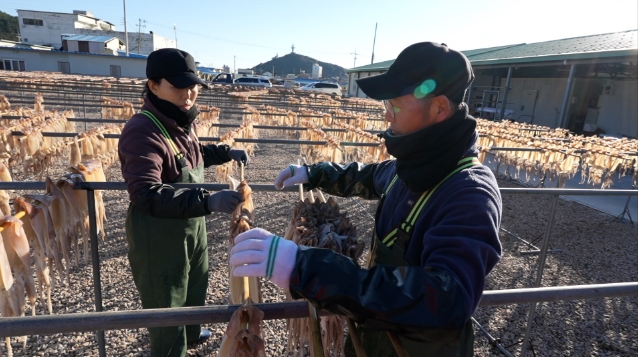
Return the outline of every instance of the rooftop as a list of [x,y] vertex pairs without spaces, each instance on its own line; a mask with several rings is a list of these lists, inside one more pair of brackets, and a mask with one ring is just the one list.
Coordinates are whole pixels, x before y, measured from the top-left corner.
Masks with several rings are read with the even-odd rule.
[[[638,30],[630,30],[621,32],[593,35],[562,39],[528,44],[524,43],[462,51],[468,58],[473,65],[505,65],[509,64],[567,60],[572,59],[585,59],[634,56],[638,55]],[[385,71],[395,60],[390,60],[364,66],[348,69],[347,72],[375,71]]]

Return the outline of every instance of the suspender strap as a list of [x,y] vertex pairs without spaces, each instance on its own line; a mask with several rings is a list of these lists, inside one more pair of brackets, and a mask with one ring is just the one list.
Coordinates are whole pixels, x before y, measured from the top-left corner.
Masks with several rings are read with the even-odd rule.
[[141,113],[150,118],[159,129],[161,133],[165,138],[169,144],[175,156],[179,160],[184,158],[184,153],[180,152],[177,146],[162,123],[156,118],[154,114],[147,110],[143,110]]
[[388,194],[395,183],[398,177],[399,176],[395,174],[395,175],[391,181],[387,188],[383,194],[383,196],[387,195]]
[[[382,243],[389,247],[394,244],[398,237],[398,233],[406,233],[401,235],[404,242],[400,243],[407,243],[412,233],[412,229],[416,223],[416,221],[429,199],[439,186],[452,176],[462,170],[480,164],[479,160],[475,157],[467,157],[459,161],[456,169],[451,172],[445,177],[435,186],[431,189],[422,193],[416,204],[413,207],[405,221],[401,225],[390,232],[382,241]],[[396,174],[385,193],[387,194],[396,180],[397,176]],[[400,228],[402,232],[398,232]]]

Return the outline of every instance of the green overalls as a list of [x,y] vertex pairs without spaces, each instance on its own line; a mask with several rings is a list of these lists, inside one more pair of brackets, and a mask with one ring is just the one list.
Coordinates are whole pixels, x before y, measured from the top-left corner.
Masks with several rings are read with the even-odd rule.
[[[481,165],[477,158],[469,157],[459,160],[457,168],[431,189],[422,194],[403,223],[386,235],[383,239],[379,239],[375,228],[372,239],[371,253],[367,264],[369,269],[378,264],[397,266],[406,266],[410,265],[404,258],[404,253],[408,244],[419,215],[436,189],[451,176],[464,169],[476,165]],[[405,350],[411,357],[462,357],[473,356],[473,346],[474,336],[472,323],[470,319],[461,330],[427,330],[422,332],[421,337],[425,342],[419,342],[399,336]],[[368,357],[396,357],[397,355],[386,331],[359,328],[362,342]],[[380,218],[381,208],[387,195],[398,178],[396,174],[381,197],[376,213],[375,222]],[[356,357],[355,351],[349,336],[345,346],[346,357]]]
[[[127,210],[126,231],[129,248],[128,255],[135,284],[140,294],[142,305],[144,309],[196,306],[204,306],[208,282],[208,250],[205,217],[185,219],[160,219],[140,212],[132,202]],[[154,328],[149,328],[152,356],[160,356],[181,357],[186,355],[186,342],[198,339],[200,334],[200,325]],[[181,168],[181,173],[174,183],[204,183],[203,164],[194,169],[190,170],[183,154],[179,150],[161,122],[149,111],[141,112],[155,123],[171,147]]]

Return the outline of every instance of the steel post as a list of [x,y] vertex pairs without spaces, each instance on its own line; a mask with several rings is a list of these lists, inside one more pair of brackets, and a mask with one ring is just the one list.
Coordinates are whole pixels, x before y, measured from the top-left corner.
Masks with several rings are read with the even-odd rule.
[[[97,312],[103,311],[101,288],[100,267],[98,247],[97,218],[96,220],[96,208],[95,191],[90,188],[87,192],[87,201],[89,217],[89,225],[91,246],[93,277],[94,288],[95,308]],[[104,330],[100,329],[97,332],[98,348],[100,357],[106,357],[105,346],[105,337]],[[84,237],[85,241],[88,237]]]

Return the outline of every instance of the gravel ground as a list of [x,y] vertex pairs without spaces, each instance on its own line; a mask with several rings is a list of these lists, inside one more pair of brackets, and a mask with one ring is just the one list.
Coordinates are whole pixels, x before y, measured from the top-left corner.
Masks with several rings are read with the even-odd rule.
[[[549,255],[544,272],[543,286],[590,284],[637,281],[638,277],[638,231],[635,225],[614,221],[613,217],[571,201],[559,200],[550,245],[564,252]],[[532,339],[532,347],[536,356],[638,356],[638,297],[583,300],[538,304]],[[106,191],[103,196],[108,220],[105,224],[107,239],[99,245],[104,311],[141,309],[139,296],[133,283],[127,258],[127,247],[124,224],[128,199],[125,191]],[[538,246],[545,229],[551,205],[551,197],[539,195],[505,195],[502,228]],[[502,260],[488,277],[486,290],[532,287],[536,278],[538,256],[519,254],[528,247],[502,231],[501,238],[504,250]],[[210,276],[206,305],[227,305],[229,293],[227,279],[227,239],[229,220],[227,215],[212,214],[207,220],[210,261]],[[34,336],[29,336],[26,349],[16,338],[12,339],[14,356],[99,356],[94,333],[75,333]],[[513,354],[518,355],[525,331],[529,306],[523,305],[479,308],[473,317]],[[58,283],[52,294],[53,311],[57,314],[90,312],[94,310],[91,265],[87,263],[71,269],[70,285]],[[299,158],[297,146],[262,144],[246,171],[248,183],[270,184],[280,169]],[[254,194],[257,225],[282,236],[290,216],[292,204],[298,198],[294,193],[258,192]],[[150,356],[147,329],[105,331],[107,356]],[[371,235],[373,211],[377,203],[356,199],[336,198],[343,210],[348,213],[363,238]],[[264,322],[266,354],[270,356],[286,356],[287,333],[284,320]],[[204,325],[215,333],[210,342],[188,351],[188,356],[215,356],[227,324]],[[476,329],[475,356],[498,356],[503,355]],[[278,302],[286,300],[281,291],[268,282],[263,283],[264,302]],[[122,181],[119,163],[106,170],[108,181]],[[515,187],[518,183],[499,178],[500,187]],[[206,174],[207,182],[217,182],[212,168]],[[42,305],[36,305],[36,314],[46,314]],[[62,167],[57,167],[49,174],[54,177],[61,172]],[[0,344],[0,352],[5,355],[6,349],[3,340]],[[21,177],[16,172],[14,180],[34,179]]]

